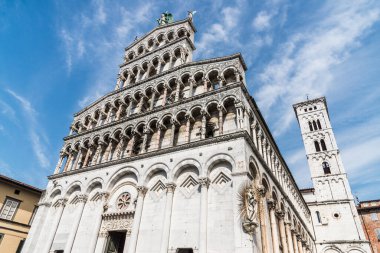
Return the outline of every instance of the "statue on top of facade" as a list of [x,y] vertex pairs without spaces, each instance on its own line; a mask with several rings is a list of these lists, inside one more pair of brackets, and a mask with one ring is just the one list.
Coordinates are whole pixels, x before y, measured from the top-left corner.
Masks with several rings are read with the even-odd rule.
[[162,13],[160,18],[158,19],[157,20],[159,26],[168,24],[174,22],[173,15],[167,11],[163,13]]

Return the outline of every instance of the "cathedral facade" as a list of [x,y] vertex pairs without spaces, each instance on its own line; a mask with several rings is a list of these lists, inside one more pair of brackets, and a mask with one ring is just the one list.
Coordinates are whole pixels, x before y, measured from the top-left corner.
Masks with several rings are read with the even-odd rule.
[[[120,67],[115,89],[75,114],[69,135],[64,138],[64,143],[56,169],[49,179],[45,194],[40,200],[39,208],[23,250],[26,253],[70,252],[177,253],[216,253],[287,252],[292,253],[331,252],[315,244],[325,240],[315,228],[313,201],[303,197],[266,124],[254,100],[247,91],[246,66],[240,54],[192,62],[195,29],[190,12],[189,18],[179,21],[160,19],[159,26],[135,41],[125,49],[124,60]],[[342,216],[344,211],[351,206],[351,195],[347,195],[347,202],[342,209],[337,208]],[[342,175],[342,180],[348,185],[346,178]],[[358,245],[359,252],[369,252],[361,249]]]

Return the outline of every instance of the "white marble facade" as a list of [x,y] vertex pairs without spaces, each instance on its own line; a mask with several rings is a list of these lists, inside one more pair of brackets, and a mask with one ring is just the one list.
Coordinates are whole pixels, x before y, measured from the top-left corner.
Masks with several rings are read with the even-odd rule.
[[23,249],[25,253],[71,252],[178,253],[231,253],[266,252],[307,253],[316,251],[312,214],[294,180],[255,102],[247,91],[245,76],[246,65],[240,54],[192,62],[195,29],[190,18],[157,27],[125,49],[125,61],[121,66],[114,91],[104,96],[74,115],[69,135],[64,138],[64,144],[54,174],[50,176],[46,191],[40,201],[38,210],[28,237]]

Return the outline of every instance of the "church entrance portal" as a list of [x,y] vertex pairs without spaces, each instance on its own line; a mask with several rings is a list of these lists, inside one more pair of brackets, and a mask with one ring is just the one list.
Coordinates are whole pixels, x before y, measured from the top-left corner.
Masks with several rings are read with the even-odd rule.
[[123,253],[124,245],[125,245],[126,233],[124,232],[114,231],[110,231],[109,234],[107,245],[105,253]]

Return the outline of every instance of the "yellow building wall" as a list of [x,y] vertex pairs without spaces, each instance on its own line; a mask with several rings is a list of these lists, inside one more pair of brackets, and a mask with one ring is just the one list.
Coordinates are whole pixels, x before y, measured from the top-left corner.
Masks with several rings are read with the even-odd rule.
[[[28,224],[32,216],[34,209],[38,202],[41,195],[38,193],[14,184],[4,181],[0,178],[0,209],[1,211],[7,196],[20,201],[20,203],[12,220],[13,221],[9,221],[4,219],[0,219],[0,233],[5,235],[0,243],[0,253],[15,253],[21,240],[26,239],[30,227]],[[16,189],[20,191],[18,195],[14,193]]]

